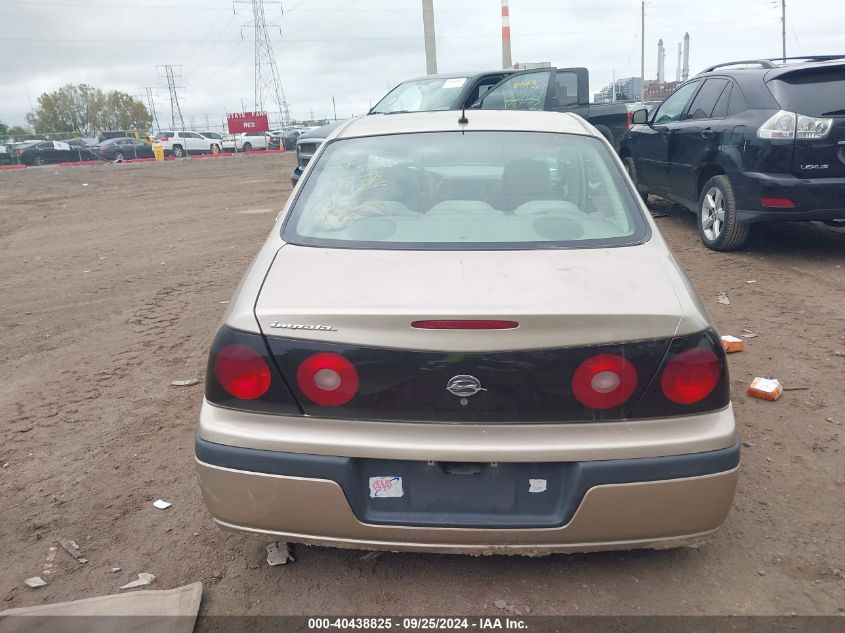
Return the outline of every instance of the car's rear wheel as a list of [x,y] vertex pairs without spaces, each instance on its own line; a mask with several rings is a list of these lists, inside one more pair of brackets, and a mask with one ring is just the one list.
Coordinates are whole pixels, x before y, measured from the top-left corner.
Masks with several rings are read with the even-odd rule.
[[122,152],[119,151],[115,153],[115,161],[120,162],[124,160],[124,156]]
[[737,220],[735,196],[730,180],[727,176],[719,175],[711,178],[705,183],[700,196],[698,212],[698,229],[701,240],[708,248],[718,251],[725,251],[734,250],[742,246],[749,234],[750,226]]
[[44,165],[46,161],[45,161],[44,157],[40,155],[36,155],[34,158],[34,165],[39,166],[40,166]]
[[247,152],[245,151],[249,151],[253,148],[252,147],[251,143],[247,142],[245,143],[244,143],[242,147],[242,151]]
[[183,147],[179,145],[174,145],[172,151],[173,155],[178,158],[185,156],[185,151]]
[[623,163],[629,176],[633,182],[643,200],[647,203],[649,194],[647,190],[645,191],[641,190],[638,181],[636,166],[634,159],[630,156],[623,157]]

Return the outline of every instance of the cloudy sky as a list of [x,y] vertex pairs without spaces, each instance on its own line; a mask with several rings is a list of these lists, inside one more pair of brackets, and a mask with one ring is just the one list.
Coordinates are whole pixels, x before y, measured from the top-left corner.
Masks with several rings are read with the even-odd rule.
[[[169,63],[181,67],[179,96],[186,122],[220,124],[224,112],[253,109],[253,48],[250,3],[227,0],[0,0],[0,121],[18,125],[39,95],[67,83],[88,83],[103,89],[118,89],[137,96],[145,86],[158,86],[157,109],[162,126],[169,122],[170,110],[166,83],[156,66]],[[339,118],[362,113],[397,82],[426,72],[420,0],[265,0],[267,21],[278,26],[271,29],[276,58],[291,113],[296,118],[331,117],[334,96]],[[640,75],[640,0],[510,0],[513,61],[520,62],[548,61],[557,66],[587,66],[591,73],[591,93],[616,77]],[[646,76],[656,75],[658,37],[665,41],[667,78],[674,79],[678,44],[687,30],[691,35],[691,73],[721,61],[780,55],[781,47],[780,0],[647,0],[646,5]],[[500,0],[434,0],[439,70],[491,69],[501,66]],[[787,8],[787,51],[791,55],[845,52],[845,2],[838,0],[789,0]]]

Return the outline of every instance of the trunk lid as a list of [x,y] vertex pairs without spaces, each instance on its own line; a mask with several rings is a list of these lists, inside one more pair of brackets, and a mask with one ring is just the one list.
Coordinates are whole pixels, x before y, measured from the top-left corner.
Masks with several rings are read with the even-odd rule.
[[[684,316],[684,304],[675,292],[681,277],[676,268],[661,261],[662,244],[610,249],[495,251],[414,251],[330,249],[284,245],[277,253],[254,308],[271,355],[285,381],[307,416],[462,423],[617,420],[628,417],[658,372]],[[610,358],[626,396],[609,406],[588,404],[576,394],[578,370],[588,362],[603,364]],[[465,320],[499,319],[517,321],[517,328],[492,330],[437,330],[413,328],[413,320]]]
[[[265,336],[383,348],[448,352],[469,352],[538,349],[593,345],[669,337],[677,331],[690,300],[680,301],[676,291],[686,283],[661,246],[651,242],[635,247],[598,249],[499,251],[436,251],[336,249],[284,245],[278,252],[267,274],[255,306],[255,315]],[[411,322],[428,319],[505,319],[519,322],[519,328],[500,330],[428,330],[411,328]]]

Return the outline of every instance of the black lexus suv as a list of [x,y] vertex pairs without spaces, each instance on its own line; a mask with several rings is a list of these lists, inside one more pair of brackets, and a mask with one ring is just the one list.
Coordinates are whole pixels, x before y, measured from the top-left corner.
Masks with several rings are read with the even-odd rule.
[[699,234],[706,247],[721,251],[736,249],[744,243],[752,223],[763,221],[798,221],[821,220],[835,226],[845,226],[845,56],[823,56],[734,62],[712,66],[681,85],[649,114],[645,109],[632,113],[632,126],[623,139],[619,154],[643,197],[651,193],[670,199],[697,213]]

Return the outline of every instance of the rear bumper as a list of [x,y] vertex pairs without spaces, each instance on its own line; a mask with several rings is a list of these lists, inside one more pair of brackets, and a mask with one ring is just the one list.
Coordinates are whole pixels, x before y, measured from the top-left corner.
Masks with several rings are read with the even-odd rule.
[[[845,178],[824,178],[802,179],[789,174],[770,174],[750,172],[742,172],[731,176],[737,202],[739,220],[745,222],[774,221],[804,221],[838,219],[845,219]],[[769,208],[761,206],[760,199],[764,197],[786,198],[794,202],[795,208]]]
[[[216,523],[223,529],[270,536],[277,539],[328,546],[396,551],[424,551],[452,553],[541,555],[554,553],[643,548],[665,548],[688,544],[716,530],[728,514],[736,490],[739,451],[735,446],[709,458],[688,456],[698,467],[707,462],[719,467],[735,459],[734,467],[714,473],[649,481],[592,484],[578,501],[571,517],[562,526],[527,528],[502,527],[492,528],[383,524],[370,523],[360,518],[347,497],[342,483],[326,477],[285,475],[234,469],[197,460],[199,477],[205,501]],[[206,459],[213,458],[205,446],[198,451]],[[278,453],[273,461],[280,466],[287,459]],[[408,495],[412,495],[414,482],[408,482]]]
[[[220,527],[290,541],[350,548],[467,553],[514,553],[534,555],[564,552],[680,546],[715,530],[729,513],[738,477],[739,449],[732,407],[710,413],[632,422],[548,424],[446,424],[326,419],[251,413],[214,406],[205,401],[202,407],[196,447],[199,479],[207,507]],[[403,476],[404,505],[381,504],[369,495],[369,476]],[[484,465],[482,475],[448,474],[441,466],[450,463]],[[547,478],[548,500],[529,493],[529,477]],[[500,479],[487,471],[495,461]]]

